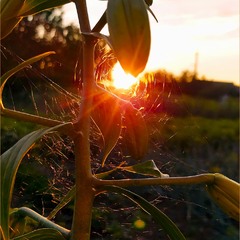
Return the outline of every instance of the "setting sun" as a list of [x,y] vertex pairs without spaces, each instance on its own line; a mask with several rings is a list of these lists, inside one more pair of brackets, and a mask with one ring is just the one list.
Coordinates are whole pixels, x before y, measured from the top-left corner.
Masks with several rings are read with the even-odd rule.
[[128,74],[125,72],[124,71],[119,63],[120,62],[116,63],[112,71],[112,74],[113,84],[115,88],[124,89],[129,89],[130,87],[138,82],[138,78],[133,77],[131,74]]

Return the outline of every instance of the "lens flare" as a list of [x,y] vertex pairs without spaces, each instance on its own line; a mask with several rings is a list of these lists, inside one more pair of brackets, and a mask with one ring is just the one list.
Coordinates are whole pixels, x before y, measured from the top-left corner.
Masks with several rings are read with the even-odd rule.
[[125,72],[124,71],[119,63],[120,62],[116,63],[112,71],[112,75],[113,83],[114,87],[120,89],[125,89],[125,90],[129,89],[135,84],[139,81],[138,78],[133,77],[131,74],[128,74]]

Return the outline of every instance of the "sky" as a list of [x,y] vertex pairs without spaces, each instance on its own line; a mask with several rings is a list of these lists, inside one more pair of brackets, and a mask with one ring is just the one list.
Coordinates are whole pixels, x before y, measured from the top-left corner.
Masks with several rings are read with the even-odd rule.
[[[232,82],[237,85],[239,85],[239,29],[239,0],[166,0],[154,0],[151,8],[158,20],[158,24],[151,15],[149,15],[152,39],[151,50],[147,66],[145,71],[151,71],[159,69],[163,69],[176,75],[180,75],[185,70],[194,71],[194,66],[197,55],[197,73],[200,78],[204,77],[209,80]],[[87,0],[91,26],[95,24],[106,8],[107,1],[95,0]],[[73,23],[77,25],[77,16],[75,10],[73,3],[65,5],[65,24]],[[108,34],[107,28],[102,32]]]

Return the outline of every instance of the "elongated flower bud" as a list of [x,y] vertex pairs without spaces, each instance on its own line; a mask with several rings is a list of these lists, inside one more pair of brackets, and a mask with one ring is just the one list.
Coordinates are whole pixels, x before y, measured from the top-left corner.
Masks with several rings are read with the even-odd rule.
[[147,63],[150,50],[150,28],[147,10],[147,6],[144,0],[109,0],[107,8],[107,19],[110,36],[110,40],[114,51],[121,65],[125,71],[131,73],[132,75],[136,76],[143,71]]
[[221,174],[217,173],[216,172],[214,183],[210,184],[207,185],[207,190],[210,195],[214,201],[218,204],[221,209],[231,217],[236,220],[239,221],[240,216],[239,199],[240,188],[240,184],[228,178]]

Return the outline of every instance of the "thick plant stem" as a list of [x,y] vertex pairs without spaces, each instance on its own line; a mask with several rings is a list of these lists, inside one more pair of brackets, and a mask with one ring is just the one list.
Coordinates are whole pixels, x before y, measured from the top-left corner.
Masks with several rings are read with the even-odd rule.
[[73,221],[72,225],[71,238],[73,240],[89,240],[90,238],[91,223],[92,213],[92,207],[94,196],[94,191],[92,188],[92,177],[90,167],[90,162],[89,153],[86,135],[88,131],[84,131],[77,136],[74,141],[75,143],[75,154],[76,168],[75,172],[76,176],[76,191],[75,200]]
[[94,49],[95,41],[91,36],[85,35],[83,37],[83,81],[82,102],[81,102],[79,118],[75,125],[75,129],[77,133],[74,139],[75,147],[74,146],[75,156],[76,192],[74,212],[73,222],[72,227],[72,233],[71,240],[89,240],[90,238],[91,223],[92,213],[92,206],[94,198],[95,192],[92,186],[92,181],[93,177],[91,172],[90,145],[89,137],[90,131],[90,116],[92,104],[92,100],[93,94],[95,87],[94,77],[93,58],[94,57],[93,53]]
[[90,132],[90,118],[92,103],[92,99],[95,86],[94,75],[94,53],[95,39],[87,34],[91,32],[87,9],[86,0],[74,0],[78,15],[81,33],[83,37],[82,48],[82,56],[79,58],[82,59],[82,82],[83,80],[82,98],[78,120],[75,125],[76,136],[74,139],[75,164],[76,184],[76,190],[73,221],[71,232],[71,240],[89,240],[90,238],[92,213],[92,206],[95,193],[92,184],[93,177],[91,171],[90,146],[90,142],[89,138]]
[[89,137],[90,133],[90,118],[92,103],[92,99],[95,86],[94,77],[94,66],[93,62],[94,58],[94,50],[95,40],[86,34],[91,32],[88,15],[86,1],[84,0],[74,0],[78,15],[80,27],[83,36],[82,51],[82,56],[79,57],[82,59],[82,82],[83,80],[82,98],[78,120],[75,125],[76,136],[74,139],[75,148],[74,146],[75,158],[76,190],[73,221],[71,232],[71,240],[89,240],[90,238],[92,211],[92,206],[95,194],[92,185],[92,181],[93,177],[91,172],[90,145]]

